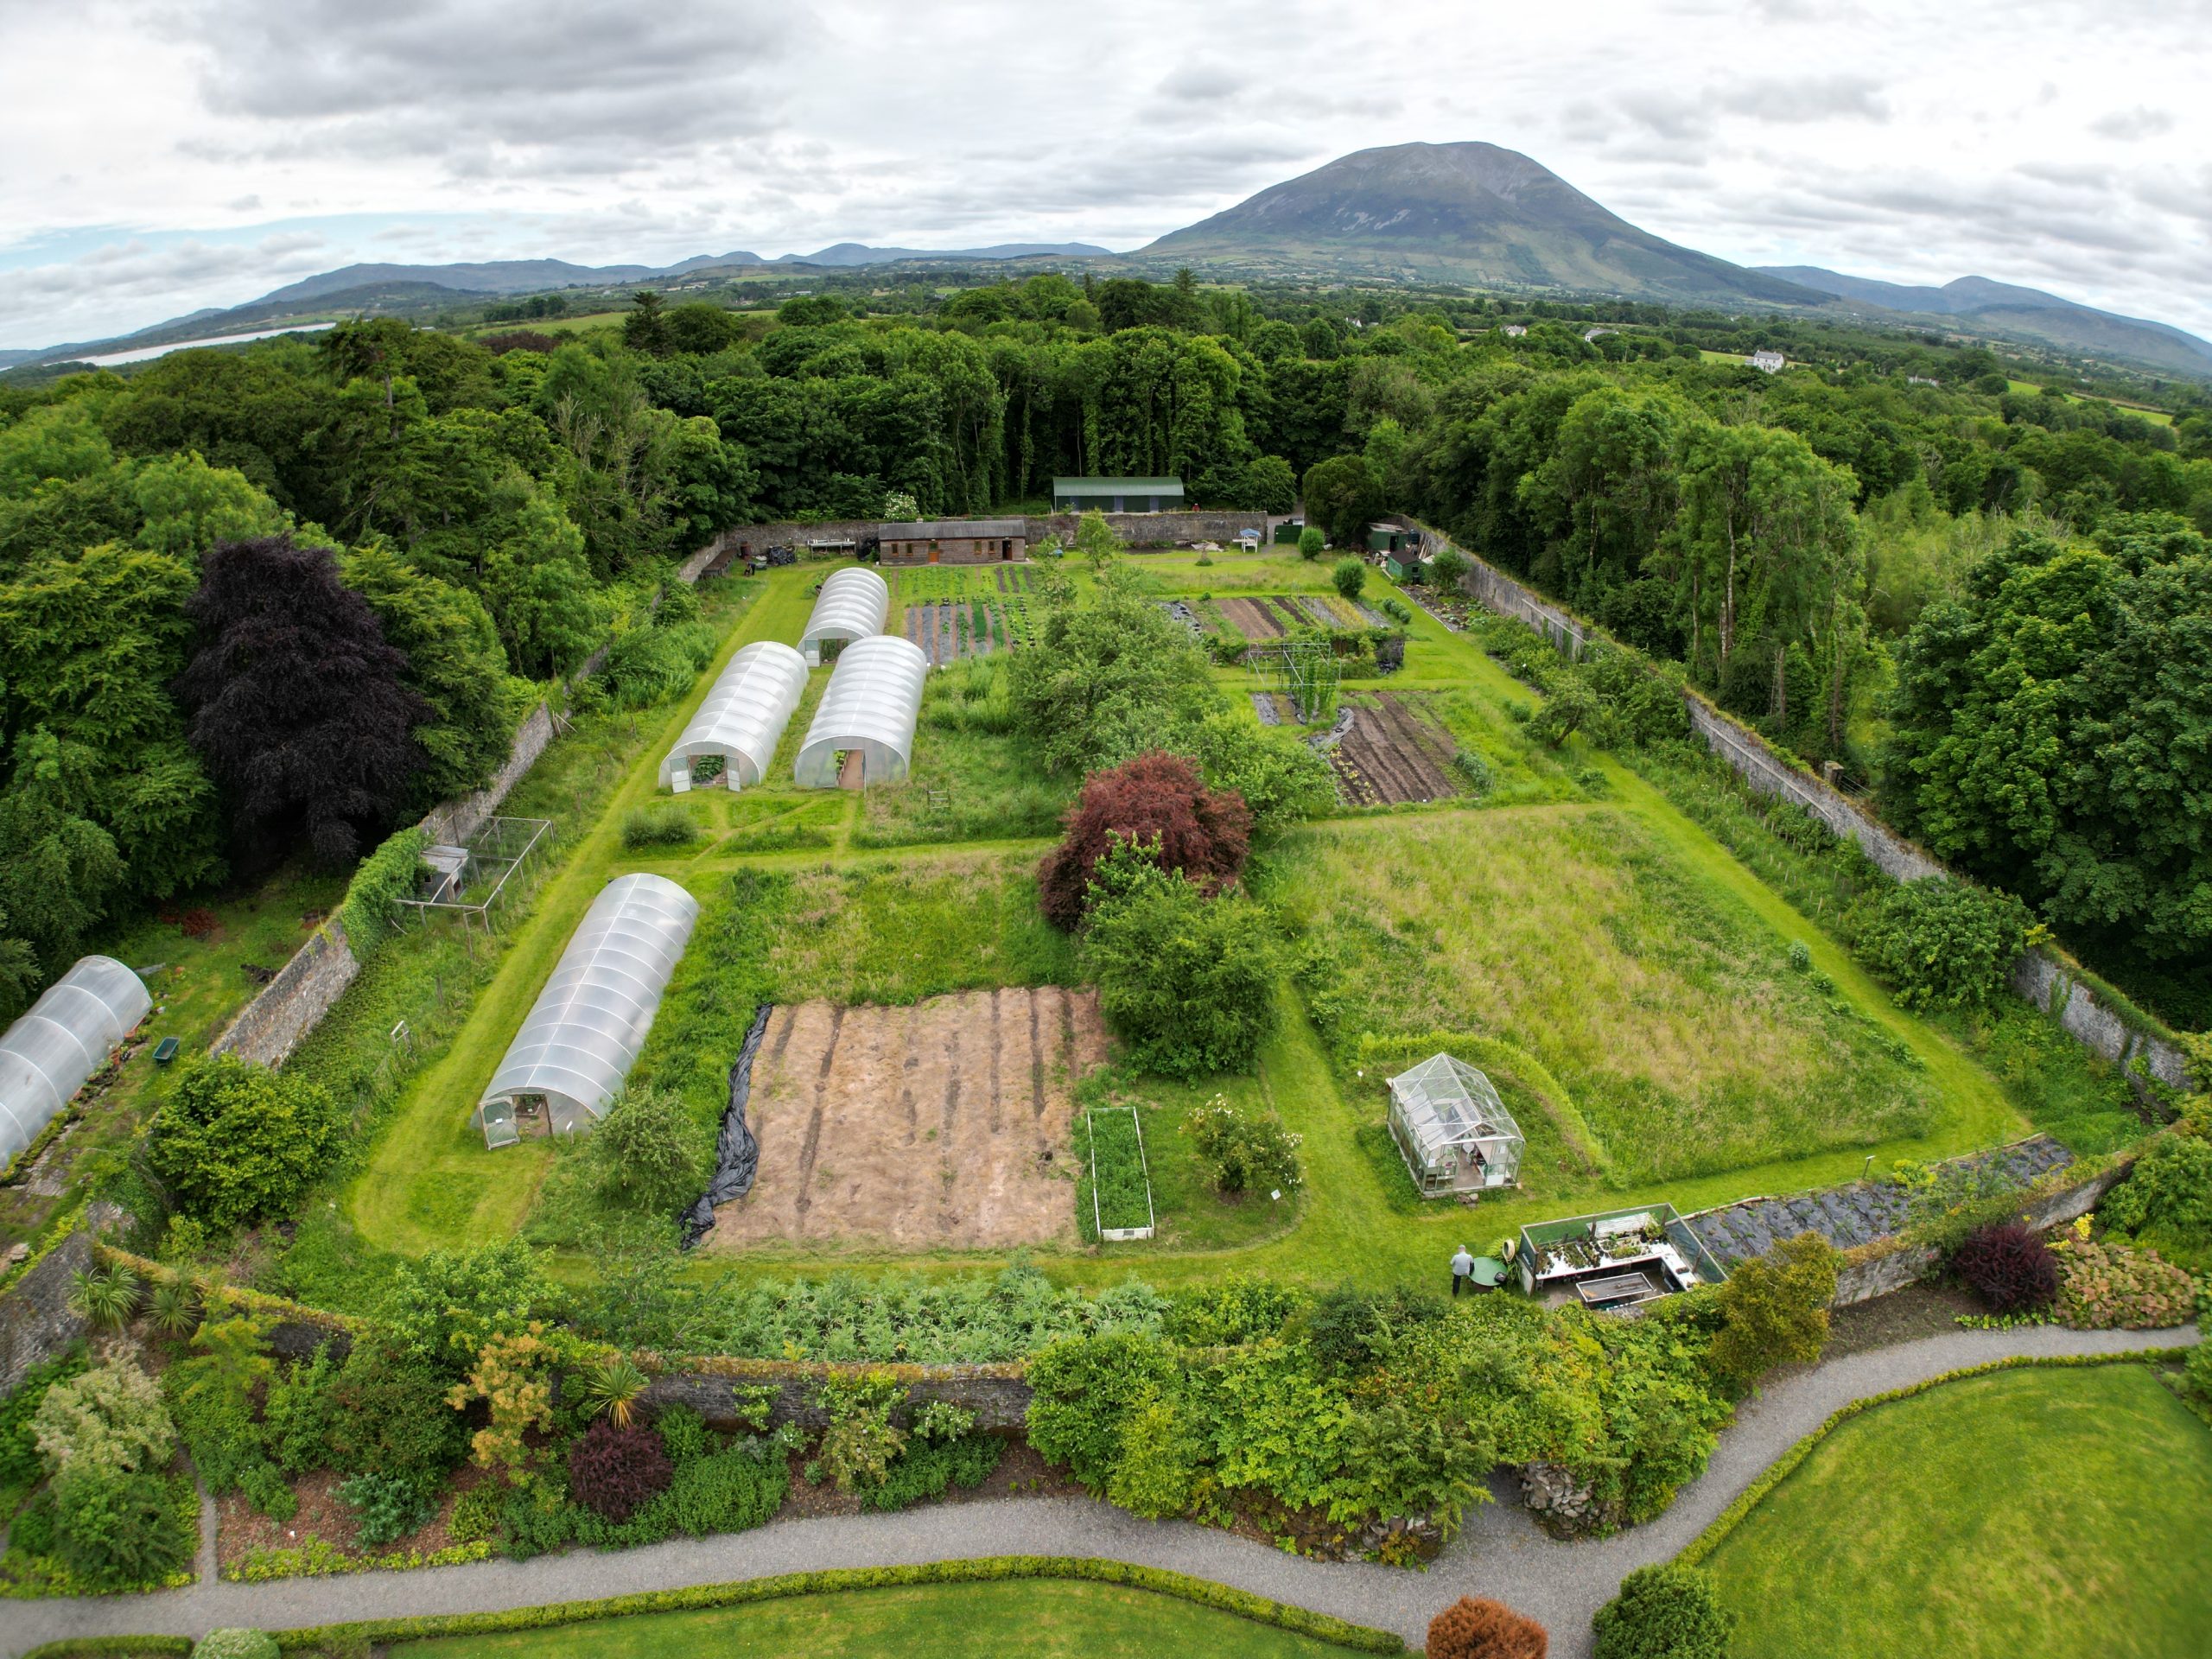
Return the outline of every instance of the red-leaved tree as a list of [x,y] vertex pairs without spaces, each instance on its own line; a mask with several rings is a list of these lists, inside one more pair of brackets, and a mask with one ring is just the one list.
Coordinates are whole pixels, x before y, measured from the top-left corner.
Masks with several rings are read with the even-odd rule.
[[1548,1636],[1543,1626],[1495,1600],[1463,1597],[1431,1620],[1425,1649],[1429,1659],[1546,1659]]
[[1093,870],[1117,836],[1125,842],[1157,842],[1157,861],[1163,868],[1179,871],[1211,893],[1236,880],[1249,855],[1252,817],[1240,793],[1207,789],[1193,764],[1182,757],[1156,751],[1090,776],[1067,818],[1065,839],[1043,861],[1039,872],[1041,906],[1050,921],[1071,930],[1084,919]]

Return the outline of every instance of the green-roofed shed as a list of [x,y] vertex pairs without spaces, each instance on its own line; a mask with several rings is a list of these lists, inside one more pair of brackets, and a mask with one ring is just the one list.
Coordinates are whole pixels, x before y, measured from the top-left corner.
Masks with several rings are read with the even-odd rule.
[[1173,477],[1055,477],[1052,486],[1052,505],[1055,512],[1096,511],[1116,512],[1136,512],[1179,511],[1186,505],[1182,480]]

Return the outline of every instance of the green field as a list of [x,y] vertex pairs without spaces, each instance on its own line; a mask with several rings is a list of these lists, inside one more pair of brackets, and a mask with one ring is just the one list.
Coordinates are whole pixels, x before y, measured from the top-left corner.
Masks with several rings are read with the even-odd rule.
[[[1522,720],[1535,696],[1466,637],[1416,611],[1404,671],[1347,683],[1421,696],[1459,743],[1483,753],[1497,781],[1484,798],[1351,813],[1298,830],[1255,868],[1255,885],[1282,906],[1302,970],[1281,989],[1284,1020],[1252,1075],[1184,1083],[1121,1076],[1113,1090],[1141,1112],[1160,1221],[1155,1239],[1036,1255],[1057,1279],[1105,1283],[1135,1268],[1166,1287],[1240,1267],[1299,1280],[1390,1281],[1432,1269],[1470,1226],[1458,1205],[1419,1204],[1382,1129],[1383,1074],[1448,1042],[1492,1071],[1531,1141],[1524,1187],[1484,1199],[1481,1233],[1561,1212],[1664,1198],[1683,1210],[1853,1178],[1866,1159],[1942,1157],[2024,1133],[2019,1104],[1961,1040],[1902,1012],[1818,926],[1625,766],[1574,741],[1556,753],[1530,740]],[[658,800],[655,766],[730,652],[750,639],[797,636],[821,569],[802,566],[734,584],[751,603],[723,605],[721,652],[687,699],[593,724],[556,745],[517,793],[518,808],[563,818],[563,849],[537,897],[477,969],[487,982],[423,1057],[346,1195],[345,1213],[365,1245],[405,1252],[511,1235],[531,1211],[554,1154],[543,1141],[487,1152],[467,1121],[472,1104],[590,899],[613,874],[648,868],[682,881],[707,907],[701,931],[664,1004],[638,1075],[678,1084],[706,1125],[719,1109],[720,1074],[756,999],[906,1002],[961,988],[1075,981],[1074,951],[1034,913],[1033,873],[1071,785],[1042,777],[1025,740],[993,715],[1003,697],[988,662],[931,675],[911,785],[858,798],[794,789],[788,768],[828,671],[818,671],[763,787],[698,791],[675,804],[698,830],[685,845],[624,849],[623,818]],[[1184,1110],[1219,1091],[1238,1106],[1275,1112],[1303,1141],[1306,1191],[1278,1201],[1216,1198],[1176,1128]],[[1328,567],[1275,552],[1140,555],[1141,578],[1160,595],[1327,591]],[[779,1249],[772,1258],[718,1254],[710,1272],[784,1274],[831,1263]],[[880,1260],[932,1273],[995,1266],[999,1257],[949,1252]],[[730,930],[737,881],[754,927],[741,941]],[[1226,667],[1217,677],[1240,708],[1250,674]],[[900,584],[947,582],[942,572],[899,572]],[[1808,947],[1809,972],[1788,967],[1792,944]],[[879,1259],[839,1251],[840,1268]]]
[[780,1659],[801,1654],[817,1659],[906,1654],[939,1659],[1147,1659],[1158,1655],[1238,1656],[1238,1659],[1306,1659],[1345,1653],[1341,1646],[1144,1591],[1095,1584],[1035,1580],[839,1592],[709,1611],[652,1614],[503,1634],[444,1638],[397,1645],[386,1650],[401,1659],[682,1659],[709,1652],[721,1659]]
[[2049,1659],[2093,1653],[2157,1659],[2191,1659],[2204,1653],[2212,1618],[2212,1435],[2145,1366],[2122,1364],[2088,1368],[2024,1368],[1950,1383],[1847,1420],[1763,1499],[1704,1562],[1741,1622],[1731,1652],[1741,1659],[1889,1659],[1890,1655],[1942,1654],[1948,1659]]

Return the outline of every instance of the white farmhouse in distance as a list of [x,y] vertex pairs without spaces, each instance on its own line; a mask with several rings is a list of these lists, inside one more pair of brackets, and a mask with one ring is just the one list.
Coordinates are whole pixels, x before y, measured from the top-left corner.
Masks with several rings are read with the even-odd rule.
[[1783,353],[1770,349],[1760,349],[1745,359],[1747,365],[1769,374],[1778,372],[1787,365],[1787,359]]
[[1518,338],[1526,336],[1529,331],[1527,326],[1518,323],[1509,323],[1503,326],[1502,333],[1508,338]]

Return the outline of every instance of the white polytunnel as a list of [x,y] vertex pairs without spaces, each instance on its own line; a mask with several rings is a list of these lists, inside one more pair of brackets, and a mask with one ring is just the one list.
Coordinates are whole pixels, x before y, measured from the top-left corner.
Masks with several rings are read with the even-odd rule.
[[560,1135],[577,1131],[601,1117],[620,1091],[650,1032],[661,996],[688,944],[700,906],[681,886],[658,874],[630,874],[610,880],[587,912],[481,1096],[476,1116],[489,1147],[512,1144],[530,1122]]
[[97,955],[82,957],[0,1036],[0,1168],[26,1149],[150,1010],[153,999],[136,973],[119,961]]
[[808,670],[799,652],[778,641],[759,641],[738,650],[663,764],[659,780],[663,788],[688,789],[695,761],[705,757],[719,757],[723,760],[722,782],[733,790],[760,784],[785,731],[805,690]]
[[903,782],[908,776],[914,734],[928,668],[928,657],[912,642],[895,635],[879,635],[855,641],[841,653],[795,763],[794,779],[800,787],[830,787],[841,784],[865,785]]
[[809,666],[818,666],[823,659],[822,647],[825,641],[846,643],[881,633],[888,613],[890,589],[876,571],[859,565],[838,569],[825,579],[798,645]]

